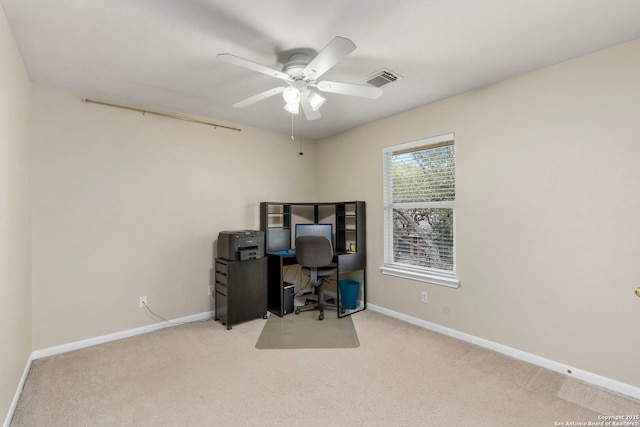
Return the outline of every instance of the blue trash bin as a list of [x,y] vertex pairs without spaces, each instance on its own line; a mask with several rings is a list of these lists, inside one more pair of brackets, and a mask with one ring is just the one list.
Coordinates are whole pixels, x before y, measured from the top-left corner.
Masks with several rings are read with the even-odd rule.
[[355,309],[357,306],[357,300],[359,292],[360,285],[358,281],[350,280],[339,280],[340,300],[341,305],[348,309]]

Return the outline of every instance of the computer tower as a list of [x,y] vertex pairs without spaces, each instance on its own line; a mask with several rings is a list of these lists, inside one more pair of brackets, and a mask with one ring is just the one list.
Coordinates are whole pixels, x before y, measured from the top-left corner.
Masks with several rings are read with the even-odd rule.
[[286,285],[283,289],[283,315],[289,314],[294,311],[294,285]]

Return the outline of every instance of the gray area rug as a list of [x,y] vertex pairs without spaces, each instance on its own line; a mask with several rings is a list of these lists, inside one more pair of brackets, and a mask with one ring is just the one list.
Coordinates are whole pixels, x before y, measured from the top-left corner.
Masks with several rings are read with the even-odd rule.
[[317,309],[298,314],[289,314],[282,317],[272,314],[267,321],[255,346],[258,349],[291,349],[314,348],[358,348],[360,344],[351,316],[338,318],[334,311],[325,311],[325,319],[319,322]]

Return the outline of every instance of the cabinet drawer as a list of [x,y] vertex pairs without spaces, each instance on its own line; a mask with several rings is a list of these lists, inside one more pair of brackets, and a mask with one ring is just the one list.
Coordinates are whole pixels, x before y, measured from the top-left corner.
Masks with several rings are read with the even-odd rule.
[[223,284],[226,285],[228,284],[228,276],[225,274],[216,271],[216,275],[215,273],[216,279],[217,284],[218,282]]
[[215,268],[216,272],[219,272],[225,274],[225,275],[228,274],[228,265],[220,260],[216,260],[215,264]]
[[218,293],[228,296],[228,292],[227,285],[216,281],[215,288],[215,292]]

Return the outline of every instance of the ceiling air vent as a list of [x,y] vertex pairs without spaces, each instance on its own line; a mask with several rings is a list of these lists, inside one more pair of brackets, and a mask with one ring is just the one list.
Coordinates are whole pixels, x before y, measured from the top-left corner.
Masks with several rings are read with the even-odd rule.
[[391,71],[383,68],[373,73],[364,79],[363,82],[377,87],[381,87],[394,82],[402,78],[398,74]]

